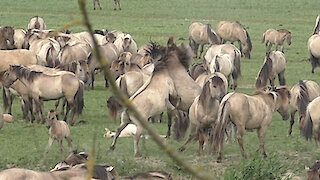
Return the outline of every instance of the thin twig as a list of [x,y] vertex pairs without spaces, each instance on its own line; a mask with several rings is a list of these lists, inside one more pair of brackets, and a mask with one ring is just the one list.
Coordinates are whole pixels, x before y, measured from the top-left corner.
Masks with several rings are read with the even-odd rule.
[[79,6],[83,16],[84,20],[84,24],[87,28],[90,34],[93,41],[94,47],[94,51],[97,58],[100,62],[103,70],[108,81],[109,79],[111,89],[115,96],[118,97],[121,102],[123,102],[126,107],[133,115],[139,122],[142,126],[148,133],[160,148],[166,152],[170,158],[174,160],[177,164],[185,168],[185,170],[192,174],[195,177],[199,179],[206,180],[212,179],[208,174],[199,168],[194,168],[180,157],[176,151],[171,147],[165,144],[162,140],[160,136],[156,133],[157,131],[152,127],[149,124],[146,120],[142,118],[140,114],[135,108],[129,100],[122,92],[118,90],[113,76],[110,72],[106,59],[101,56],[97,43],[96,39],[94,37],[92,27],[89,21],[88,15],[86,9],[86,0],[78,0]]

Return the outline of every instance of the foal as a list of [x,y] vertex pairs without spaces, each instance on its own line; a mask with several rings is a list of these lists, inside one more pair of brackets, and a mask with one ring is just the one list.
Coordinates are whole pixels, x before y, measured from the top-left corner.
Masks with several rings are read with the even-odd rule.
[[61,152],[65,151],[64,150],[62,143],[63,138],[66,138],[70,151],[72,150],[72,146],[71,142],[72,142],[70,130],[68,124],[64,121],[58,121],[56,112],[54,110],[50,110],[48,113],[48,123],[47,128],[49,129],[49,133],[50,135],[47,147],[45,153],[46,154],[48,153],[55,139],[56,140],[57,140],[59,144]]

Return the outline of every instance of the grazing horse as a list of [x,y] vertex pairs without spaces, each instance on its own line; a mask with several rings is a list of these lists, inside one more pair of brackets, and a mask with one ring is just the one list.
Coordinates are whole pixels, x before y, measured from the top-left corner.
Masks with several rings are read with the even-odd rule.
[[267,29],[263,34],[262,39],[262,43],[265,43],[266,49],[266,53],[270,52],[271,48],[273,44],[276,46],[276,51],[278,51],[278,46],[280,46],[280,49],[283,53],[284,51],[284,42],[285,40],[290,47],[291,43],[291,33],[289,30],[283,29],[276,30],[274,29]]
[[306,111],[305,116],[300,118],[299,126],[301,134],[308,140],[312,138],[313,137],[317,145],[320,141],[320,114],[318,110],[320,106],[320,97],[317,97],[309,103],[306,109]]
[[266,56],[264,60],[264,63],[261,69],[258,74],[255,85],[256,89],[260,89],[264,88],[267,84],[268,79],[269,80],[271,86],[274,86],[274,82],[276,78],[277,75],[279,80],[280,85],[286,85],[286,81],[284,75],[286,67],[286,62],[285,55],[280,51],[270,51],[272,52],[266,54]]
[[247,157],[243,145],[243,136],[246,129],[257,129],[259,139],[260,143],[259,149],[265,157],[267,156],[265,152],[264,145],[264,140],[266,132],[268,127],[272,121],[272,115],[277,110],[284,120],[289,119],[289,106],[290,94],[289,90],[285,87],[280,87],[275,89],[264,91],[258,91],[252,96],[240,93],[230,93],[225,96],[222,101],[219,107],[217,120],[213,129],[212,134],[213,148],[216,149],[218,148],[218,162],[220,162],[222,157],[222,153],[224,138],[225,131],[227,126],[230,121],[237,126],[237,137],[241,152],[242,156],[245,158]]
[[299,115],[299,119],[305,116],[306,112],[307,105],[314,99],[320,95],[320,90],[319,86],[316,82],[309,80],[300,80],[297,84],[292,87],[290,91],[291,95],[290,102],[291,110],[291,114],[290,127],[288,132],[288,136],[290,136],[292,132],[292,127],[294,123],[294,117],[296,112],[298,111]]
[[319,66],[320,66],[320,36],[319,32],[320,28],[320,16],[318,15],[316,19],[316,22],[313,35],[308,39],[308,44],[307,42],[308,49],[310,56],[310,60],[312,67],[312,71],[310,72],[314,73],[314,69]]
[[44,20],[42,20],[44,19],[38,16],[33,16],[35,17],[31,18],[30,23],[29,21],[28,28],[26,29],[30,30],[31,29],[46,30],[46,25]]
[[241,54],[240,50],[235,47],[234,45],[228,44],[223,44],[221,45],[212,45],[207,51],[204,57],[205,58],[205,62],[208,68],[208,69],[211,73],[216,72],[220,72],[226,76],[229,83],[230,76],[232,76],[233,83],[230,87],[234,89],[236,89],[238,84],[237,80],[241,75],[241,61],[240,63]]
[[184,151],[187,145],[190,141],[194,139],[198,139],[199,143],[199,149],[198,154],[200,155],[202,153],[205,140],[208,134],[208,130],[211,126],[216,120],[219,106],[220,102],[223,97],[227,92],[225,82],[222,78],[217,75],[213,74],[208,78],[203,87],[200,95],[196,97],[193,103],[190,108],[189,113],[189,117],[191,125],[190,135],[186,142],[179,149],[180,151]]
[[72,152],[72,142],[70,130],[68,124],[64,121],[60,121],[58,120],[56,112],[54,110],[50,110],[48,113],[47,121],[48,123],[46,127],[49,129],[49,133],[50,137],[49,136],[48,144],[46,148],[45,153],[46,154],[48,153],[55,139],[56,140],[57,140],[59,144],[60,150],[62,153],[64,150],[62,142],[62,140],[65,138],[67,140],[70,152],[71,150]]
[[93,0],[94,11],[95,9],[96,11],[96,3],[99,7],[101,11],[102,9],[100,5],[100,0]]
[[[83,83],[78,78],[71,74],[66,74],[48,75],[44,73],[36,71],[33,71],[23,66],[15,65],[11,65],[4,75],[4,80],[3,85],[8,88],[15,82],[19,79],[26,87],[29,93],[29,97],[32,97],[36,107],[36,112],[38,116],[38,120],[41,120],[44,124],[44,118],[42,114],[42,100],[55,100],[64,97],[67,99],[68,103],[67,110],[65,114],[64,121],[66,121],[68,114],[71,108],[71,119],[69,123],[72,125],[74,124],[74,116],[77,114],[81,114],[84,106],[83,93]],[[56,88],[48,88],[48,82]]]
[[[147,82],[133,95],[129,98],[145,120],[153,116],[162,113],[167,108],[171,111],[176,110],[169,100],[169,95],[174,99],[180,99],[177,97],[181,97],[181,102],[176,103],[183,106],[179,108],[189,108],[194,99],[190,100],[190,96],[197,95],[197,89],[193,89],[193,94],[190,93],[191,88],[193,88],[192,84],[189,84],[189,88],[180,84],[176,83],[175,78],[180,78],[180,81],[188,81],[182,83],[187,83],[189,80],[181,75],[187,75],[199,89],[201,92],[201,88],[191,79],[186,70],[188,64],[192,57],[192,53],[191,49],[184,45],[178,46],[175,45],[170,37],[167,47],[162,47],[154,43],[151,47],[150,51],[152,57],[156,63],[154,72]],[[138,145],[143,128],[131,114],[126,112],[122,117],[122,123],[118,129],[110,148],[112,150],[114,149],[118,137],[121,132],[129,123],[131,119],[137,126],[137,131],[134,140],[134,152],[135,156],[140,156]],[[176,76],[171,75],[175,69]],[[186,104],[190,102],[189,101],[192,101],[190,104]],[[189,97],[186,97],[188,93]]]
[[243,55],[247,58],[250,59],[251,56],[250,53],[252,49],[252,45],[250,37],[247,31],[244,26],[237,21],[235,22],[224,21],[220,21],[217,26],[217,33],[221,38],[223,43],[227,41],[229,41],[232,43],[236,41],[240,42],[239,43],[239,48],[242,54]]
[[[205,25],[201,23],[197,22],[193,23],[189,26],[189,44],[192,49],[194,53],[195,57],[200,59],[205,44],[211,44],[209,45],[216,44],[220,44],[220,37],[215,33],[210,24]],[[198,57],[198,50],[200,44],[201,48],[200,46],[200,53]]]
[[15,43],[14,39],[15,29],[14,31],[13,27],[9,26],[4,26],[6,27],[1,27],[0,30],[0,49],[3,50],[12,49],[12,47],[13,47]]

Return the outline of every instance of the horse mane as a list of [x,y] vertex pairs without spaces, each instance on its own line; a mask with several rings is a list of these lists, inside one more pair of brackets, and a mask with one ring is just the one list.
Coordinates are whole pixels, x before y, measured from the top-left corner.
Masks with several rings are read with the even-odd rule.
[[218,38],[216,33],[212,30],[211,25],[212,24],[207,24],[206,27],[207,35],[209,39],[210,44],[220,44],[220,42]]
[[256,85],[255,85],[257,89],[262,88],[262,87],[266,86],[268,78],[271,76],[272,68],[272,61],[270,57],[270,53],[268,53],[266,57],[266,59],[258,75],[258,77],[256,81]]
[[308,89],[305,83],[301,80],[300,80],[298,84],[299,86],[299,93],[297,97],[297,104],[299,112],[300,115],[305,116],[306,112],[307,106],[309,103],[309,98]]
[[285,29],[278,29],[277,31],[280,33],[291,34],[291,32],[289,30]]
[[76,61],[72,61],[72,62],[65,64],[60,64],[54,68],[57,69],[64,71],[69,71],[75,73],[77,69],[77,63]]
[[249,50],[251,51],[252,49],[252,44],[251,39],[248,32],[244,26],[238,21],[235,21],[236,24],[243,28],[244,32],[245,30],[246,35],[247,39],[246,37],[246,42],[248,45]]
[[31,82],[36,78],[40,76],[42,73],[43,72],[34,71],[27,68],[23,66],[19,65],[13,65],[11,66],[13,71],[15,72],[17,76],[21,78],[25,78],[27,80]]
[[190,47],[191,46],[186,46],[183,42],[181,45],[176,48],[177,55],[180,62],[185,68],[187,71],[189,68],[189,64],[190,62],[193,58],[193,53]]
[[192,79],[196,80],[199,76],[200,75],[204,73],[208,73],[207,69],[205,68],[205,64],[203,63],[198,63],[194,64],[191,68],[190,73],[189,73]]

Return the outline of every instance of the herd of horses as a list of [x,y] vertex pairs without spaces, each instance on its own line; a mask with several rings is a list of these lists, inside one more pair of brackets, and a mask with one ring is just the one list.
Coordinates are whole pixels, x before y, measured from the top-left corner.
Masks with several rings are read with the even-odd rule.
[[[262,35],[262,41],[266,46],[266,53],[263,64],[257,76],[255,86],[257,91],[252,95],[235,92],[238,86],[238,79],[241,75],[241,58],[251,58],[252,44],[248,31],[240,22],[220,21],[215,32],[210,24],[205,25],[198,22],[192,23],[189,28],[189,45],[175,43],[173,37],[168,38],[167,45],[163,46],[155,42],[151,42],[138,49],[136,43],[131,35],[118,31],[96,30],[94,36],[101,52],[112,73],[116,78],[116,83],[119,88],[129,99],[143,119],[147,120],[167,112],[168,118],[168,128],[167,137],[170,136],[172,121],[174,117],[182,137],[190,124],[190,132],[189,136],[179,150],[183,152],[192,140],[197,140],[199,144],[198,154],[202,154],[206,144],[209,144],[211,150],[218,153],[218,162],[222,161],[222,153],[225,135],[230,136],[230,132],[236,135],[242,156],[247,157],[243,144],[243,136],[246,129],[256,129],[259,137],[259,150],[263,156],[267,156],[264,145],[267,128],[271,124],[273,113],[278,112],[285,121],[291,116],[289,134],[291,135],[295,114],[298,110],[299,118],[299,128],[302,134],[307,140],[313,138],[319,143],[320,121],[320,113],[316,110],[320,105],[320,88],[316,82],[308,80],[300,80],[290,91],[286,85],[285,75],[286,63],[284,52],[284,41],[291,45],[291,31],[284,29],[269,29]],[[46,154],[54,141],[58,141],[63,152],[62,139],[66,138],[72,150],[71,135],[68,125],[75,125],[77,115],[82,113],[84,106],[84,90],[94,87],[94,75],[99,72],[101,62],[92,53],[93,41],[88,32],[72,33],[68,30],[59,32],[47,30],[44,20],[40,17],[36,16],[31,19],[27,30],[13,28],[9,26],[0,28],[0,56],[2,60],[0,64],[0,81],[3,87],[3,103],[8,113],[12,113],[11,107],[14,96],[19,96],[24,119],[29,122],[47,123],[50,136]],[[115,133],[110,149],[114,151],[119,135],[131,122],[137,126],[134,135],[134,156],[141,156],[139,149],[139,141],[145,130],[134,115],[129,112],[117,98],[112,96],[106,101],[111,117],[115,119],[121,113],[121,124]],[[308,42],[308,47],[313,74],[315,67],[320,66],[320,32],[320,18],[318,15],[313,33]],[[43,107],[43,101],[56,100],[55,110],[49,112],[48,118],[44,118]],[[64,116],[63,121],[58,121],[56,111],[60,100],[64,101],[61,112]],[[190,66],[194,58],[204,60]],[[280,86],[276,87],[274,82],[278,75]],[[0,175],[0,179],[8,176],[4,170]],[[210,45],[203,56],[203,51],[206,44]],[[272,44],[276,46],[274,51],[270,51]],[[48,88],[49,81],[53,88]],[[238,41],[238,47],[233,44]],[[229,88],[235,91],[229,93]],[[106,88],[108,83],[105,76]],[[70,111],[72,117],[68,119]],[[170,179],[166,175],[164,179]]]

